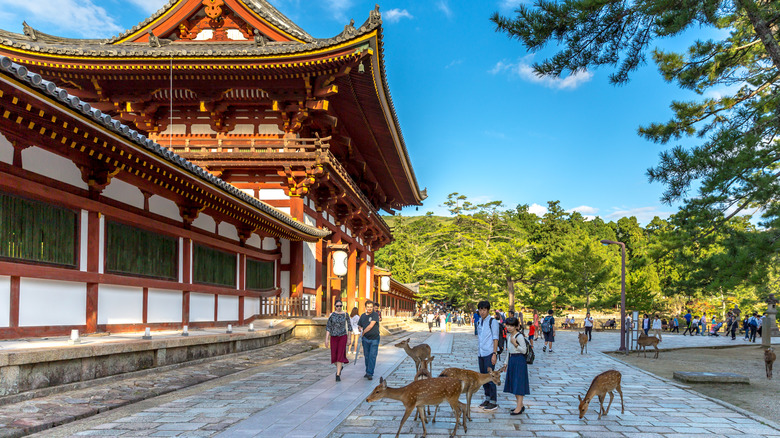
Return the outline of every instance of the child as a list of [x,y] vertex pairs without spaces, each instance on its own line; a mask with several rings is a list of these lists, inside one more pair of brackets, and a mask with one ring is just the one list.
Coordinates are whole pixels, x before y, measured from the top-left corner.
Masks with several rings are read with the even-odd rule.
[[531,347],[533,348],[533,343],[536,331],[536,328],[531,320],[527,322],[528,330],[528,339]]
[[514,394],[516,398],[516,408],[510,410],[510,415],[521,415],[525,410],[523,403],[524,396],[530,394],[528,371],[526,360],[527,345],[526,340],[520,331],[520,324],[518,318],[512,317],[505,320],[505,325],[507,332],[507,349],[508,353],[506,377],[504,389],[504,392]]

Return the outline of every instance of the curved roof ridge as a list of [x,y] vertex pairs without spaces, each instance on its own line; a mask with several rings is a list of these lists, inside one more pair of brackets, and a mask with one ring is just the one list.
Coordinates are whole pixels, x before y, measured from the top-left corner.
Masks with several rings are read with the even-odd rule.
[[331,234],[329,231],[310,226],[298,221],[289,215],[251,196],[182,157],[161,146],[149,138],[97,109],[91,107],[89,103],[83,102],[77,97],[71,95],[52,82],[44,79],[39,74],[28,71],[26,67],[15,63],[9,58],[5,56],[0,56],[0,71],[20,82],[25,82],[34,88],[75,110],[129,141],[136,144],[198,178],[233,196],[292,228],[300,232],[316,238],[323,238]]
[[181,0],[169,0],[166,4],[144,20],[131,28],[126,30],[120,34],[116,36],[110,38],[103,41],[104,44],[113,44],[141,29],[150,23],[157,19],[178,3]]

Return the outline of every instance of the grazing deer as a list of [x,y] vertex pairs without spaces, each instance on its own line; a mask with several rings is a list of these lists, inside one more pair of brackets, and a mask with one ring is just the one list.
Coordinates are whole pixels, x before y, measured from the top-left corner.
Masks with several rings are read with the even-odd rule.
[[[471,422],[470,409],[472,397],[483,385],[491,381],[499,387],[501,384],[501,373],[507,369],[505,364],[501,369],[484,373],[480,373],[475,371],[457,368],[447,368],[440,373],[439,377],[448,377],[455,378],[462,382],[461,393],[467,394],[467,401],[466,406],[467,410],[465,416]],[[433,420],[435,422],[436,415],[438,408],[437,406]]]
[[766,369],[767,378],[772,380],[773,368],[773,363],[776,359],[774,348],[770,347],[765,350],[764,358]]
[[653,346],[655,350],[655,354],[654,358],[657,359],[659,356],[659,352],[658,345],[661,341],[661,337],[660,332],[657,338],[654,334],[654,336],[648,336],[640,331],[640,335],[637,339],[637,355],[639,355],[640,347],[644,353],[644,357],[646,358],[646,348],[649,346]]
[[588,339],[587,335],[584,333],[578,333],[578,337],[579,343],[581,347],[581,354],[583,354],[583,351],[587,353],[587,349]]
[[[430,358],[422,358],[420,366],[413,380],[416,381],[423,379],[428,379],[433,378],[432,375],[430,366],[432,362],[435,358],[435,356],[431,356]],[[426,415],[430,415],[430,406],[426,406]],[[419,412],[415,414],[414,422],[420,417]],[[435,422],[435,418],[433,421]]]
[[420,344],[414,347],[409,347],[410,338],[409,338],[394,345],[398,348],[403,348],[407,355],[412,358],[415,363],[416,370],[419,370],[422,359],[431,357],[431,349],[429,345],[425,344]]
[[[610,370],[600,374],[595,377],[586,393],[584,398],[578,395],[579,401],[579,419],[583,418],[589,406],[590,401],[594,396],[598,396],[600,403],[599,415],[598,419],[607,414],[611,406],[614,396],[615,389],[620,394],[621,400],[621,413],[624,413],[623,395],[620,384],[622,376],[620,372],[615,370]],[[603,402],[606,394],[609,394],[610,398],[607,408],[604,411]]]
[[[387,398],[400,401],[404,404],[405,410],[395,437],[398,438],[402,427],[415,407],[422,420],[423,436],[427,435],[425,411],[421,407],[427,405],[437,405],[446,400],[452,408],[455,418],[455,427],[451,434],[452,438],[456,434],[461,417],[464,413],[465,405],[458,400],[461,390],[461,382],[454,378],[434,378],[417,380],[404,387],[398,388],[389,388],[385,380],[380,377],[380,383],[366,399],[367,402],[372,402],[383,398]],[[467,433],[467,426],[463,420],[463,430]]]

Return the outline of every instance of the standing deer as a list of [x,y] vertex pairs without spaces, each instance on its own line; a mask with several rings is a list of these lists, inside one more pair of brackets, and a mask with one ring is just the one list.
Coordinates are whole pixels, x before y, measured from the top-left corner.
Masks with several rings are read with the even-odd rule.
[[[620,394],[621,400],[621,413],[624,413],[623,395],[620,384],[622,376],[620,372],[615,370],[609,370],[600,374],[595,377],[586,393],[584,398],[578,395],[579,401],[579,419],[583,418],[589,406],[590,401],[594,396],[598,396],[600,404],[599,416],[598,419],[607,414],[611,406],[614,396],[615,389]],[[604,411],[603,402],[605,397],[608,392],[610,399],[607,407]]]
[[[465,405],[458,400],[461,389],[461,382],[453,378],[437,378],[417,380],[404,387],[398,388],[389,388],[385,380],[380,377],[380,383],[366,399],[367,403],[386,398],[400,401],[404,404],[405,410],[395,437],[398,438],[402,427],[415,407],[422,418],[423,436],[427,435],[425,411],[421,407],[427,405],[437,405],[446,400],[452,409],[455,417],[455,427],[450,435],[454,437],[457,431],[461,416],[465,416]],[[467,426],[463,420],[463,430],[467,433]]]
[[398,348],[403,348],[407,355],[412,358],[415,363],[416,369],[418,371],[421,365],[421,361],[426,358],[430,358],[431,354],[431,349],[429,345],[425,344],[420,344],[414,347],[409,347],[410,338],[409,338],[394,345]]
[[[505,364],[501,369],[484,373],[480,373],[475,371],[457,368],[447,368],[440,373],[439,377],[446,377],[455,378],[462,382],[461,393],[467,394],[467,401],[466,406],[467,410],[465,416],[471,422],[470,409],[472,397],[483,385],[491,381],[499,387],[501,384],[501,373],[507,369]],[[437,406],[433,420],[435,422],[436,415],[438,408]]]
[[764,358],[766,369],[767,378],[772,380],[773,368],[773,363],[776,359],[774,348],[770,347],[765,350]]
[[657,338],[654,334],[654,336],[648,336],[640,331],[640,335],[637,339],[637,354],[639,357],[639,353],[640,347],[644,353],[644,357],[646,358],[646,347],[651,346],[655,347],[655,354],[654,358],[657,359],[659,356],[659,352],[658,345],[661,341],[661,337],[660,332]]
[[[435,356],[431,356],[430,358],[422,358],[420,366],[413,380],[416,381],[423,379],[428,379],[432,378],[431,368],[429,368],[432,362],[435,358]],[[430,415],[430,406],[425,406],[426,411],[426,415]],[[420,417],[419,412],[415,414],[415,421]],[[435,417],[433,421],[435,422]]]
[[578,337],[579,343],[581,347],[581,354],[583,354],[583,350],[586,354],[587,353],[587,349],[588,339],[587,335],[584,333],[578,333]]

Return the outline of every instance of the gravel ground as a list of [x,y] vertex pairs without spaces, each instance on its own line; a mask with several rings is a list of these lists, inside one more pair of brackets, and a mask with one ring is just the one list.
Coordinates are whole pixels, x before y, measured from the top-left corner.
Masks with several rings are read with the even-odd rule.
[[[661,351],[658,360],[653,359],[650,353],[646,359],[633,353],[628,356],[612,353],[613,357],[662,377],[673,379],[673,371],[726,372],[736,373],[750,378],[750,384],[704,384],[684,383],[692,389],[708,396],[722,400],[776,422],[780,422],[780,405],[777,400],[780,389],[780,361],[775,363],[774,376],[772,380],[767,380],[763,356],[764,352],[759,344],[746,345],[739,338],[733,343],[739,343],[735,346],[727,348],[696,348],[667,351]],[[780,350],[776,344],[775,351]]]

